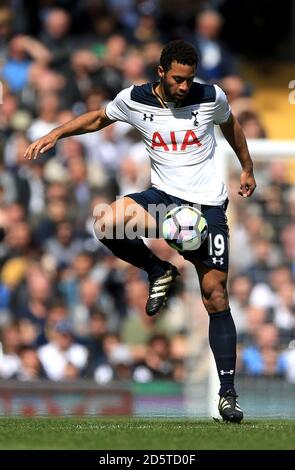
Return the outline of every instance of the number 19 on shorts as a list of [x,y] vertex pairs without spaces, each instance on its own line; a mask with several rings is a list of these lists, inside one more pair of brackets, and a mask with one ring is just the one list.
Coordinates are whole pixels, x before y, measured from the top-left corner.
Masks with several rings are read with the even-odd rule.
[[220,233],[216,234],[209,233],[208,236],[208,253],[211,258],[213,264],[217,266],[223,266],[225,261],[224,257],[225,251],[228,241],[223,234]]

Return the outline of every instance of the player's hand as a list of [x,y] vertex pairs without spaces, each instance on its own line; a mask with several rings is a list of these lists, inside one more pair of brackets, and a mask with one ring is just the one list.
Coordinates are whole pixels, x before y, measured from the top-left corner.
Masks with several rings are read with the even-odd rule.
[[250,197],[253,193],[254,192],[256,187],[256,183],[254,175],[252,170],[250,171],[243,170],[240,177],[240,191],[237,193],[243,197]]
[[58,137],[54,132],[50,132],[50,133],[39,139],[35,141],[31,144],[29,146],[26,150],[24,156],[24,158],[31,160],[32,158],[35,159],[37,158],[39,154],[42,154],[47,151],[54,147],[58,139]]

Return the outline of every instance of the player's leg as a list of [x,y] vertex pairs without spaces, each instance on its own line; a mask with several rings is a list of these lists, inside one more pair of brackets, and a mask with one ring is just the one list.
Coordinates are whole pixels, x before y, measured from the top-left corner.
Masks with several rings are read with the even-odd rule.
[[231,313],[228,301],[227,284],[227,272],[211,268],[196,260],[194,263],[198,274],[201,289],[202,299],[209,316],[209,343],[215,359],[218,374],[220,382],[220,388],[219,393],[220,397],[219,406],[219,411],[224,420],[234,422],[240,422],[243,418],[243,414],[237,401],[237,395],[235,389],[234,382],[236,363],[236,347],[237,341],[235,325]]
[[[96,217],[94,225],[94,231],[96,235],[116,256],[133,265],[143,269],[148,273],[150,284],[149,296],[147,302],[146,309],[147,315],[153,315],[159,311],[166,299],[166,295],[171,285],[178,273],[176,269],[169,263],[160,259],[147,247],[139,236],[134,238],[133,227],[142,236],[148,233],[156,233],[156,221],[148,211],[133,199],[129,197],[125,197],[113,202],[107,210]],[[138,193],[139,201],[142,194],[146,194],[148,201],[148,196],[152,197],[153,191]],[[128,237],[128,230],[132,237]]]
[[133,200],[128,197],[123,197],[113,202],[107,209],[107,211],[102,211],[95,217],[94,228],[96,237],[112,251],[119,258],[147,271],[149,275],[160,275],[164,273],[168,263],[163,262],[152,253],[143,242],[141,238],[129,239],[125,231],[126,225],[132,221],[132,226],[138,230],[141,228],[141,233],[144,234],[144,230],[156,223],[151,215]]
[[236,364],[236,330],[229,306],[227,287],[228,269],[228,229],[224,206],[203,206],[202,211],[207,220],[208,226],[208,237],[199,250],[192,252],[185,253],[184,257],[193,263],[197,271],[200,283],[202,299],[209,316],[209,341],[215,360],[220,381],[220,388],[219,393],[220,397],[219,408],[220,413],[225,420],[236,422],[240,422],[243,417],[243,415],[236,400],[236,393],[234,385],[235,370]]
[[222,394],[230,388],[234,388],[234,381],[236,357],[236,331],[229,307],[227,289],[227,273],[219,270],[213,269],[196,260],[194,262],[199,278],[203,303],[209,315],[209,342],[215,358],[218,373],[220,381],[220,389],[219,394]]

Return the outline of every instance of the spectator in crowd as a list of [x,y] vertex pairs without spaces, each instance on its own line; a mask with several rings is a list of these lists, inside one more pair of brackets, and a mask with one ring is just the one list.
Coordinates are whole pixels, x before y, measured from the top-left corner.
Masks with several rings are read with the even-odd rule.
[[86,366],[84,372],[85,376],[90,378],[94,378],[94,373],[97,368],[103,364],[107,364],[107,355],[104,349],[103,344],[105,336],[108,334],[108,329],[107,318],[105,313],[98,309],[93,311],[89,320],[89,334],[86,343],[89,352]]
[[39,359],[38,354],[35,348],[28,346],[22,346],[19,353],[20,361],[19,366],[17,371],[13,377],[14,378],[21,381],[34,381],[42,379],[47,379],[47,376],[45,372]]
[[70,38],[69,34],[71,23],[71,16],[67,11],[60,8],[53,8],[45,15],[44,22],[44,29],[42,29],[39,39],[51,52],[52,56],[51,62],[51,66],[58,71],[64,71],[68,65],[70,56],[73,49],[73,44]]
[[45,132],[50,132],[53,128],[57,126],[57,115],[59,108],[59,103],[58,96],[54,94],[47,94],[39,97],[39,108],[38,112],[39,116],[36,120],[33,120],[32,124],[28,130],[28,135],[30,140],[34,140],[40,137]]
[[6,379],[12,378],[18,370],[20,362],[19,352],[20,344],[20,340],[18,326],[16,322],[12,322],[7,325],[1,328],[0,333],[0,344],[2,352],[2,356],[0,362],[0,377]]
[[254,260],[244,272],[244,275],[250,279],[254,283],[252,284],[264,283],[268,280],[269,271],[276,266],[279,261],[279,254],[274,245],[270,241],[265,238],[259,238],[253,242],[253,248]]
[[7,51],[9,40],[13,32],[13,12],[9,7],[5,6],[0,6],[0,63],[3,63]]
[[27,271],[26,281],[26,285],[23,292],[23,296],[19,296],[13,300],[13,309],[14,313],[20,322],[24,321],[29,324],[32,332],[31,345],[36,347],[46,342],[45,335],[45,326],[47,318],[51,295],[54,291],[51,290],[52,286],[49,280],[37,264],[35,267],[31,266]]
[[291,347],[287,350],[282,353],[280,357],[281,361],[282,368],[286,379],[290,384],[294,384],[295,382],[295,371],[294,367],[295,357],[294,340],[290,345]]
[[[3,103],[1,104],[0,125],[0,129],[1,143],[3,137],[7,138],[13,135],[14,130],[13,125],[13,120],[17,112],[19,105],[19,101],[17,95],[11,93],[9,89],[4,86],[2,87],[3,97]],[[3,152],[4,150],[4,140],[1,144],[1,148],[3,145]]]
[[278,348],[279,342],[279,333],[277,327],[271,324],[264,324],[256,331],[256,340],[254,344],[247,347],[242,351],[242,361],[245,372],[251,375],[269,375],[273,376],[281,374],[282,372],[279,360]]
[[86,347],[83,346],[75,342],[71,325],[68,321],[61,321],[52,327],[51,331],[48,333],[50,339],[48,343],[38,349],[38,355],[42,365],[49,379],[54,381],[67,380],[72,380],[81,376],[83,368],[85,367],[87,360],[88,353]]
[[83,250],[83,243],[81,239],[75,237],[74,230],[72,224],[68,220],[64,220],[57,223],[55,235],[47,240],[45,244],[46,251],[52,255],[55,259],[60,268],[68,267],[71,263],[73,257]]
[[68,270],[64,272],[64,273],[60,280],[59,288],[62,293],[68,307],[73,308],[78,304],[79,300],[79,290],[81,282],[89,276],[91,272],[93,265],[93,259],[90,253],[85,251],[81,251],[73,258],[72,263]]
[[233,309],[235,322],[238,336],[246,332],[247,327],[246,326],[246,313],[249,306],[249,298],[253,285],[251,281],[247,275],[239,275],[233,276],[230,282],[230,290],[229,288],[230,296],[230,301]]
[[266,136],[266,132],[260,121],[259,116],[254,112],[249,110],[249,111],[244,110],[246,111],[244,111],[237,115],[238,120],[245,134],[246,138],[250,138],[256,139],[265,138]]
[[172,377],[172,368],[173,370],[172,362],[170,358],[170,344],[168,338],[164,335],[157,334],[151,337],[148,343],[145,358],[145,360],[141,363],[136,364],[133,374],[134,381],[143,382],[149,382],[153,380],[167,378],[168,379]]
[[34,61],[44,65],[46,65],[50,62],[52,57],[50,52],[43,44],[29,36],[17,35],[12,38],[9,43],[8,55],[1,72],[2,77],[7,81],[12,92],[20,93],[29,80],[31,66]]
[[248,345],[252,345],[256,343],[256,337],[257,333],[263,325],[270,321],[270,313],[268,309],[263,307],[257,307],[249,304],[245,311],[245,328],[244,332],[239,334],[239,340],[240,344],[248,346]]
[[237,75],[233,59],[229,51],[219,39],[219,35],[223,25],[223,18],[217,11],[211,10],[205,10],[197,15],[195,21],[195,33],[193,40],[200,54],[200,63],[198,66],[198,77],[207,82],[215,82],[225,77]]
[[97,309],[99,305],[103,303],[101,297],[103,295],[102,290],[102,285],[96,282],[89,277],[85,277],[80,280],[78,287],[78,298],[76,304],[72,305],[71,312],[71,317],[75,333],[81,337],[89,336],[89,328],[90,320],[92,313]]
[[101,384],[107,383],[116,379],[129,379],[133,378],[131,374],[133,361],[133,356],[131,347],[121,342],[120,335],[109,333],[104,335],[102,344],[104,357],[102,363],[97,366],[94,371],[94,377],[95,381]]

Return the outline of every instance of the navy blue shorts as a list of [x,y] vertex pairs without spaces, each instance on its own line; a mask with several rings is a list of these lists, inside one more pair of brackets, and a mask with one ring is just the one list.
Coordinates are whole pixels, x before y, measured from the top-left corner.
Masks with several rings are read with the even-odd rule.
[[[198,250],[188,251],[180,253],[184,258],[192,262],[196,260],[212,268],[227,272],[228,268],[229,249],[228,247],[229,231],[227,223],[226,211],[228,203],[227,199],[224,204],[219,206],[201,205],[200,209],[207,221],[208,227],[208,236],[201,246]],[[125,195],[133,200],[140,205],[156,219],[158,230],[158,236],[160,233],[161,221],[158,212],[154,213],[153,208],[162,203],[166,206],[193,205],[193,203],[175,196],[170,195],[156,188],[152,187],[144,191]]]

